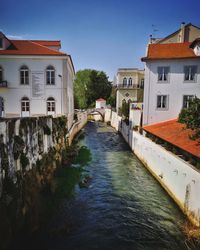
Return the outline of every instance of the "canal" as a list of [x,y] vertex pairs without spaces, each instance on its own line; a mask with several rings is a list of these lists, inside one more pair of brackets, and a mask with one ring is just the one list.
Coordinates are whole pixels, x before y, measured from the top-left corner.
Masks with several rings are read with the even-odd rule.
[[181,230],[181,226],[185,223],[185,218],[175,204],[157,182],[133,154],[121,136],[110,127],[103,123],[89,122],[84,130],[84,137],[78,141],[80,146],[85,146],[91,151],[92,160],[84,167],[92,177],[87,188],[81,188],[77,185],[73,196],[69,198],[64,199],[56,213],[54,213],[46,227],[30,239],[24,249],[72,250],[107,249],[121,249],[146,250],[150,249],[154,250],[158,249],[162,250],[167,249],[187,249],[185,245],[185,238]]

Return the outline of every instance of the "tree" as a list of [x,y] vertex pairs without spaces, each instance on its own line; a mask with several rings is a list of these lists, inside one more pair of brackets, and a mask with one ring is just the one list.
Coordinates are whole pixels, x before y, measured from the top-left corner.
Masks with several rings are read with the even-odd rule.
[[186,128],[189,128],[193,130],[194,132],[191,138],[194,139],[200,138],[200,99],[199,99],[195,97],[194,100],[190,101],[189,106],[190,107],[182,109],[179,115],[178,120],[181,124],[182,123],[186,124]]
[[84,69],[86,70],[81,70],[77,72],[74,84],[75,102],[76,108],[87,108],[91,106],[94,106],[95,102],[98,98],[102,98],[107,99],[110,95],[112,88],[111,82],[109,82],[107,75],[102,71],[93,70],[89,69]]

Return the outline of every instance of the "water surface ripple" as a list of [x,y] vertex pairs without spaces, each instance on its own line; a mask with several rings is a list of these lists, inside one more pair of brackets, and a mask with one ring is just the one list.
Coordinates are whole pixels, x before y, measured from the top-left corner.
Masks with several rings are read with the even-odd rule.
[[185,239],[180,228],[184,221],[183,215],[171,199],[135,156],[132,153],[124,141],[122,137],[111,128],[102,123],[95,123],[90,122],[85,128],[85,137],[79,143],[89,148],[92,155],[92,160],[86,168],[92,176],[92,179],[89,188],[80,189],[77,185],[74,197],[65,200],[60,208],[49,223],[49,230],[41,233],[32,245],[34,249],[62,250],[117,249],[149,250],[180,249],[186,249],[184,243]]

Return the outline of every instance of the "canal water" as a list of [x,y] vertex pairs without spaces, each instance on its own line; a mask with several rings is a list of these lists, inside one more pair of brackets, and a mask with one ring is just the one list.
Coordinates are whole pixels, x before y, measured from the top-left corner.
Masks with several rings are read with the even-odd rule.
[[127,249],[136,250],[157,250],[155,249],[163,250],[168,249],[172,250],[181,249],[179,250],[187,249],[185,245],[185,238],[181,230],[181,226],[185,223],[185,219],[181,212],[175,204],[157,182],[150,174],[132,152],[121,136],[112,128],[103,123],[89,122],[84,129],[84,138],[79,140],[79,145],[87,147],[90,150],[92,158],[85,168],[92,177],[87,188],[81,188],[77,185],[73,196],[64,200],[59,208],[49,221],[48,226],[31,239],[25,249],[72,250],[108,249],[119,250]]

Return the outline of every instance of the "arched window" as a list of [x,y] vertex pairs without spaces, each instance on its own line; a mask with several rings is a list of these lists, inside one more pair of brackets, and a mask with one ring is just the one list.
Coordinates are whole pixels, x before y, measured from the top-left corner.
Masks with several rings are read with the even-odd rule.
[[0,84],[3,80],[3,69],[0,65]]
[[125,76],[123,79],[123,84],[124,86],[127,85],[127,78]]
[[126,101],[124,98],[122,101],[122,104],[127,102]]
[[49,97],[47,100],[47,113],[50,114],[54,114],[55,112],[55,99],[53,97]]
[[130,76],[128,83],[129,86],[132,86],[132,78]]
[[132,102],[130,98],[128,101],[129,104]]
[[23,97],[21,100],[21,113],[22,117],[29,116],[30,110],[30,101],[28,97]]
[[20,84],[24,85],[28,85],[29,83],[29,70],[27,66],[22,66],[20,69]]
[[49,85],[55,85],[55,70],[53,66],[48,66],[46,69],[46,84]]

